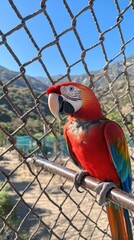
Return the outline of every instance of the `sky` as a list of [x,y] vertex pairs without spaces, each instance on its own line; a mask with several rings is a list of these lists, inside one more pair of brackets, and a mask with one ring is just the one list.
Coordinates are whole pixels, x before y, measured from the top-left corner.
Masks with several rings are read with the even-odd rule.
[[[33,45],[24,28],[20,28],[8,36],[7,37],[7,42],[19,59],[22,65],[23,64],[38,56],[38,51]],[[79,35],[85,50],[98,42],[99,36],[93,17],[89,9],[81,14],[76,19],[76,29]],[[36,16],[26,21],[25,24],[34,38],[40,49],[47,44],[55,39],[50,26],[44,14],[41,13]],[[95,0],[94,5],[94,9],[100,28],[101,32],[107,31],[110,28],[116,24],[116,20],[118,13],[113,0]],[[55,27],[57,34],[58,34],[71,27],[71,19],[63,3],[63,0],[46,0],[46,9]],[[47,48],[42,51],[42,59],[51,76],[62,74],[66,74],[67,68],[61,57],[56,45],[50,46],[52,47]],[[82,51],[72,30],[61,36],[59,39],[59,43],[69,65],[72,65],[81,58]],[[20,24],[21,21],[12,8],[8,0],[0,0],[0,28],[4,35],[5,34],[12,29]],[[109,61],[115,57],[120,51],[122,44],[120,35],[117,27],[103,35],[105,36],[104,45]],[[104,57],[101,46],[99,46],[87,52],[85,58],[89,71],[98,70],[104,67],[106,63]],[[123,15],[124,19],[120,24],[125,42],[129,41],[134,35],[134,15],[130,7]],[[12,0],[22,16],[24,18],[40,9],[40,0]],[[19,67],[7,49],[4,44],[0,44],[0,65],[1,65],[11,70],[19,71]],[[45,77],[46,73],[39,62],[35,60],[35,62],[26,66],[26,74],[33,76],[40,76]],[[84,7],[88,6],[88,0],[66,0],[74,16],[78,14]],[[81,62],[71,67],[71,74],[75,75],[86,73]],[[134,40],[127,44],[126,47],[125,52],[128,57],[134,54]],[[118,0],[121,11],[129,5],[129,0]],[[114,61],[122,60],[123,56],[121,56]],[[0,41],[1,43],[1,36]]]

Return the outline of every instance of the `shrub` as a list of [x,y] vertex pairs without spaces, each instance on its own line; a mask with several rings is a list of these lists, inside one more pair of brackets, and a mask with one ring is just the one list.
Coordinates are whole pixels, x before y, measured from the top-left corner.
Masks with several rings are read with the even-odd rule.
[[[14,205],[12,197],[9,192],[9,186],[5,186],[0,192],[0,214],[2,217],[6,217],[10,212],[12,209]],[[12,220],[13,220],[15,216],[15,213],[14,210],[9,219]],[[3,182],[0,182],[0,187],[2,186]]]

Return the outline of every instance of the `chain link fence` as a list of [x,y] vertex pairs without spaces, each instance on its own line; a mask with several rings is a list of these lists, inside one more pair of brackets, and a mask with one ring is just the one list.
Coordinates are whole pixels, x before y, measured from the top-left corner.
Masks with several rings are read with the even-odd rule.
[[[44,72],[45,76],[44,81],[48,85],[63,81],[76,81],[76,77],[72,73],[74,68],[78,65],[82,65],[84,74],[79,76],[79,82],[84,83],[93,88],[99,98],[104,110],[105,114],[112,119],[116,120],[122,127],[126,135],[128,141],[133,171],[134,167],[134,122],[133,118],[134,114],[134,57],[128,57],[125,50],[134,43],[134,35],[127,38],[122,28],[122,23],[124,23],[127,14],[133,15],[134,9],[134,1],[125,1],[124,8],[120,9],[120,0],[114,0],[113,5],[117,13],[116,19],[113,19],[114,24],[103,31],[101,29],[101,22],[96,13],[96,6],[100,0],[85,1],[85,6],[76,13],[74,13],[71,7],[71,1],[61,0],[62,6],[69,19],[70,25],[57,34],[56,24],[54,18],[49,14],[48,7],[50,0],[38,1],[39,6],[37,11],[29,13],[25,18],[17,6],[17,1],[7,0],[8,4],[16,16],[16,26],[5,32],[0,31],[0,48],[4,47],[9,55],[16,64],[18,68],[18,72],[14,72],[12,76],[8,77],[5,73],[0,81],[0,113],[1,117],[0,134],[0,239],[27,239],[42,240],[49,239],[53,240],[60,239],[82,240],[83,239],[111,239],[110,231],[105,210],[98,205],[96,194],[91,190],[86,190],[81,193],[78,193],[69,179],[63,177],[29,163],[28,159],[34,155],[40,155],[56,164],[78,171],[71,161],[67,154],[65,144],[62,136],[63,126],[54,119],[49,113],[47,107],[47,99],[45,95],[46,88],[42,84],[43,87],[37,90],[38,85],[34,78],[32,80],[27,74],[27,68],[34,66],[34,62],[38,64]],[[36,53],[34,57],[27,56],[28,61],[22,62],[19,56],[10,44],[9,38],[19,33],[23,30],[26,36],[26,40],[30,42]],[[29,25],[29,21],[34,22],[38,17],[42,17],[47,23],[54,39],[46,43],[41,47],[31,31]],[[79,19],[85,14],[89,15],[96,30],[97,34],[96,42],[90,45],[90,36],[88,47],[83,44],[83,39],[78,30],[78,25]],[[63,62],[65,70],[65,74],[53,77],[47,66],[47,60],[43,56],[47,50],[55,47],[58,54],[56,61]],[[69,33],[73,35],[76,43],[79,47],[80,57],[70,64],[69,56],[64,53],[61,42],[65,36],[68,40],[68,48],[70,47],[69,42]],[[101,51],[105,65],[98,71],[91,71],[87,56],[93,51]],[[114,34],[116,30],[121,43],[118,53],[109,58],[107,47],[107,36]],[[22,105],[19,104],[20,98],[23,99]],[[83,22],[83,25],[88,25],[90,22]],[[8,106],[8,115],[4,112]],[[111,46],[111,51],[113,51],[114,46]],[[19,95],[16,99],[16,91]],[[118,59],[122,60],[117,64]],[[80,4],[76,0],[76,5]],[[102,0],[102,10],[104,3]],[[113,45],[117,45],[115,40]],[[22,47],[25,49],[25,43]],[[73,47],[71,52],[73,55]]]

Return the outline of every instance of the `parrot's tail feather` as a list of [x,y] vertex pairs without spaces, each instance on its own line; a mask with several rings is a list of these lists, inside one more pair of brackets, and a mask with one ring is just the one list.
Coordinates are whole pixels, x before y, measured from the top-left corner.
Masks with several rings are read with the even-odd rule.
[[129,216],[128,210],[124,209],[124,212],[126,223],[128,234],[130,240],[133,239],[133,236],[131,224]]
[[107,213],[109,221],[112,236],[112,240],[133,240],[133,237],[131,225],[129,217],[129,214],[127,210],[125,210],[119,206],[116,205],[112,203],[110,203],[110,204],[106,206]]

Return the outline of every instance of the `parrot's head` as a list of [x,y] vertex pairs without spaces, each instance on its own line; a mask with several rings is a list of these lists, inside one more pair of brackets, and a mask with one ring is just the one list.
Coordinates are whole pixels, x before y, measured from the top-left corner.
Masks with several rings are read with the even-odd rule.
[[63,82],[65,83],[57,84],[53,85],[47,89],[46,94],[48,94],[48,102],[49,108],[51,112],[56,118],[61,119],[63,115],[68,115],[74,118],[89,121],[96,121],[101,119],[103,115],[102,112],[101,107],[99,103],[97,98],[92,90],[84,85],[72,82]]

